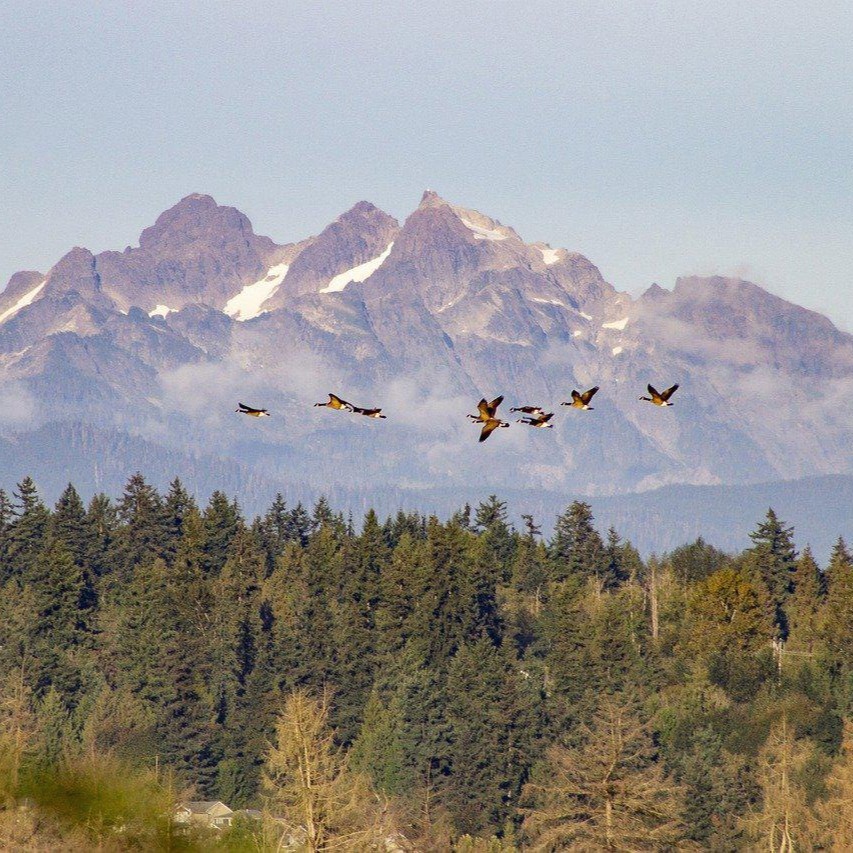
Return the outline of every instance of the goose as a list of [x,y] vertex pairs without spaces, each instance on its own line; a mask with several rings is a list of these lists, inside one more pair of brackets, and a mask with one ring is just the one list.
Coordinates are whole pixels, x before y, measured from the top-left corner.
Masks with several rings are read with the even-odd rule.
[[517,422],[533,427],[540,428],[553,428],[553,424],[549,422],[554,413],[541,414],[537,417],[526,417],[518,420]]
[[387,416],[384,415],[381,408],[373,408],[371,409],[353,406],[352,411],[355,413],[368,417],[385,419]]
[[479,440],[480,443],[484,442],[497,428],[508,428],[511,424],[494,417],[490,417],[484,421]]
[[473,421],[484,423],[495,417],[496,411],[504,399],[503,395],[497,397],[488,403],[484,397],[477,403],[479,415],[474,415],[468,414],[467,417]]
[[269,412],[265,409],[259,409],[250,407],[240,402],[235,412],[257,418],[264,417],[270,417]]
[[669,400],[672,395],[679,387],[678,383],[661,392],[659,392],[650,384],[646,387],[651,397],[642,396],[638,399],[651,402],[657,406],[670,406],[674,405]]
[[594,395],[598,392],[599,387],[595,386],[582,393],[582,394],[573,389],[571,393],[572,402],[564,402],[560,405],[577,408],[583,410],[594,410],[589,404]]
[[510,408],[510,412],[519,412],[528,415],[540,416],[544,414],[544,409],[539,406],[522,406],[518,407],[514,407]]
[[326,402],[319,402],[314,404],[315,407],[327,407],[338,410],[344,410],[350,412],[354,411],[354,406],[331,392],[329,394],[329,400]]

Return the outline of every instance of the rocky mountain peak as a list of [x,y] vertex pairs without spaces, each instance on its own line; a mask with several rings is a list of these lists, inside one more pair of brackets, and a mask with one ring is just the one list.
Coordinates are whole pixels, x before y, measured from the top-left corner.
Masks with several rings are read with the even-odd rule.
[[45,277],[43,273],[36,271],[20,271],[13,274],[6,286],[0,293],[0,300],[5,300],[19,297],[43,281]]
[[423,193],[419,204],[419,208],[447,206],[448,204],[445,200],[441,198],[437,192],[428,188]]
[[286,305],[289,298],[318,292],[336,292],[345,289],[351,281],[363,281],[372,271],[372,265],[378,266],[386,256],[399,231],[398,221],[368,201],[361,201],[340,216],[307,244],[291,263],[282,287],[264,306],[267,311]]
[[233,207],[219,206],[211,196],[199,194],[192,194],[184,198],[159,216],[153,225],[143,231],[139,242],[140,248],[154,250],[190,244],[197,241],[210,242],[224,238],[231,232],[238,232],[250,239],[255,237],[251,224],[246,216]]

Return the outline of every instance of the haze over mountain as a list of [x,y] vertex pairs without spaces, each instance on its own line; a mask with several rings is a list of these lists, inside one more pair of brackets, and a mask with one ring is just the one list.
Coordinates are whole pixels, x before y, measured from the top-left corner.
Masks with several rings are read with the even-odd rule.
[[[853,337],[838,330],[827,318],[782,300],[752,283],[730,278],[681,278],[670,292],[654,284],[637,300],[609,285],[592,262],[575,251],[523,240],[511,227],[428,192],[403,224],[363,200],[315,236],[282,245],[254,233],[247,216],[204,195],[188,195],[141,233],[138,246],[97,254],[75,247],[46,272],[19,272],[0,295],[0,433],[7,451],[3,485],[58,456],[70,433],[86,436],[74,479],[79,485],[100,488],[103,471],[162,453],[202,491],[227,483],[252,482],[262,492],[287,485],[352,495],[379,490],[535,490],[556,494],[617,495],[671,484],[732,485],[853,472]],[[511,428],[478,447],[475,428],[464,417],[480,396],[506,395],[505,407],[532,402],[556,411],[554,431]],[[378,422],[311,407],[333,390],[359,405],[382,405],[389,420]],[[648,382],[660,387],[680,382],[673,409],[659,410],[637,400]],[[602,386],[591,413],[557,408],[573,387]],[[257,423],[233,414],[237,401],[268,407],[275,417]]]

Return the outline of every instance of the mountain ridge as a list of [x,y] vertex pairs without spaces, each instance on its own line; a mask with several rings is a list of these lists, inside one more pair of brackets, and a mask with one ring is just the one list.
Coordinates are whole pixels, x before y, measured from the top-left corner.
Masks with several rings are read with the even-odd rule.
[[[317,235],[281,244],[255,233],[247,216],[201,193],[190,194],[163,213],[123,252],[72,249],[46,273],[17,272],[0,296],[0,378],[30,402],[32,425],[75,419],[136,432],[176,452],[214,446],[222,457],[242,462],[247,448],[269,443],[281,452],[265,458],[266,473],[344,483],[369,471],[377,483],[435,485],[486,480],[497,490],[517,484],[602,495],[644,490],[671,483],[732,484],[853,471],[853,339],[826,318],[737,278],[683,276],[670,291],[654,284],[636,299],[608,284],[595,264],[578,252],[523,241],[511,226],[428,191],[402,224],[369,202],[357,202]],[[478,449],[464,415],[481,394],[557,407],[575,386],[601,385],[594,414],[559,410],[556,429],[541,436],[517,426]],[[366,405],[383,405],[390,418],[380,433],[365,431],[365,425],[310,408],[331,389]],[[262,433],[232,416],[236,398],[261,401],[279,416]],[[673,411],[650,411],[636,400],[648,382],[664,385],[681,382]],[[0,415],[0,433],[19,423]],[[383,464],[366,468],[361,453]]]

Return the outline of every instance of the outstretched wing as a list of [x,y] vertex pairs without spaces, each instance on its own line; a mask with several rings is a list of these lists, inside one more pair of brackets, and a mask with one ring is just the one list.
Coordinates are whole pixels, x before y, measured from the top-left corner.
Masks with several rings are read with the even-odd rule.
[[477,404],[478,410],[482,418],[487,418],[491,416],[491,412],[489,410],[489,403],[483,397]]
[[661,396],[654,387],[650,384],[648,384],[647,387],[648,393],[653,397],[651,398],[659,397]]
[[239,402],[238,405],[240,409],[244,412],[247,412],[252,411],[251,407],[247,406],[248,405],[241,403],[243,402]]
[[336,395],[330,392],[329,394],[330,402],[335,406],[339,408],[346,409],[351,412],[355,410],[354,406]]
[[577,390],[573,389],[571,393],[571,396],[574,401],[579,401],[583,402],[582,397],[578,392]]
[[660,395],[661,399],[666,402],[679,387],[679,384],[675,384],[664,391]]
[[585,405],[589,403],[594,396],[598,391],[600,387],[596,386],[589,389],[580,396],[581,400]]
[[369,416],[377,415],[381,413],[381,408],[373,408],[369,409],[360,409],[359,412],[364,415]]
[[538,423],[546,423],[552,418],[554,413],[542,414],[537,420]]
[[503,400],[505,396],[501,395],[494,399],[488,404],[489,414],[490,416],[494,416],[498,407],[499,407]]
[[479,442],[484,442],[491,434],[494,430],[500,426],[501,422],[496,419],[490,419],[484,424],[479,438]]

